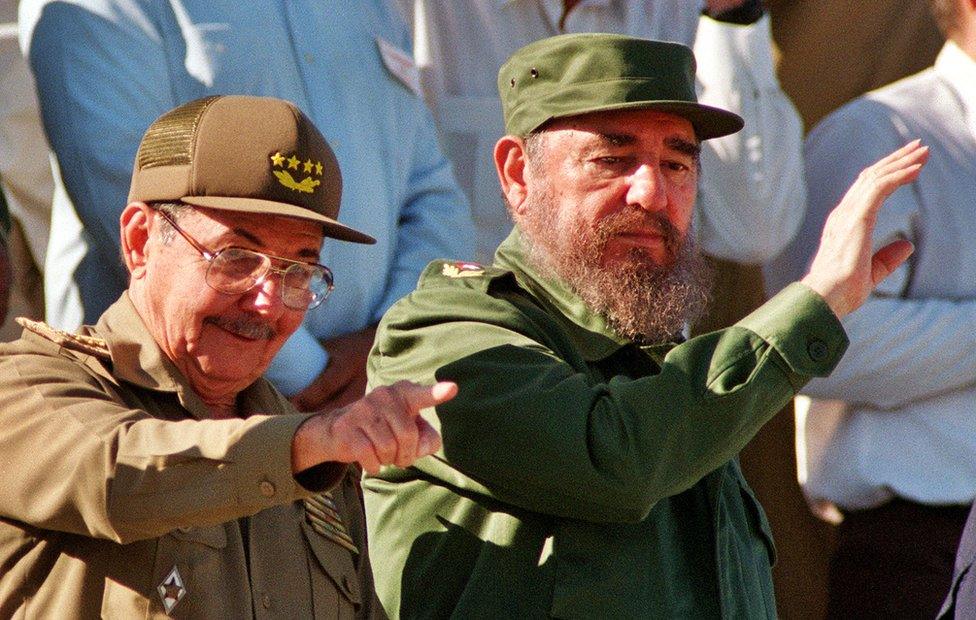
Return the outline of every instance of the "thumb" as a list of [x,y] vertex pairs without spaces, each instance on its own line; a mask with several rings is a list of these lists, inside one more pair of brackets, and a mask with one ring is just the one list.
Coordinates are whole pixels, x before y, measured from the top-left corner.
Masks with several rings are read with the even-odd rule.
[[421,417],[415,419],[418,429],[417,457],[433,454],[441,447],[441,438],[439,433],[431,424]]
[[872,257],[871,272],[872,281],[873,285],[877,285],[900,266],[914,251],[914,245],[910,242],[903,239],[899,239],[879,249]]

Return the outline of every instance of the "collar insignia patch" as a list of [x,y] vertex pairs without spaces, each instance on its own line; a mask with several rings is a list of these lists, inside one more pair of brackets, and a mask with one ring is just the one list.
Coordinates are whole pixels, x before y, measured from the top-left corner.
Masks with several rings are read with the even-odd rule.
[[475,263],[457,262],[452,263],[444,263],[442,270],[442,275],[451,278],[475,277],[482,276],[485,272],[484,268],[480,265]]
[[[316,187],[322,182],[315,177],[323,174],[323,166],[320,162],[309,159],[303,161],[293,154],[288,157],[279,152],[277,152],[269,157],[273,167],[272,173],[277,177],[280,184],[291,190],[309,194],[314,193]],[[298,182],[289,170],[294,170],[297,176],[307,175]]]
[[164,580],[157,588],[166,613],[170,614],[171,612],[187,593],[181,576],[175,564],[172,569]]

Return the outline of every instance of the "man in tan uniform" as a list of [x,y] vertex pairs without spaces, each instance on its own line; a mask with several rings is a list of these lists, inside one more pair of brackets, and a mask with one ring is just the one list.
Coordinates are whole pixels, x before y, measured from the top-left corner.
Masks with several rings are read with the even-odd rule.
[[331,271],[316,263],[324,236],[369,244],[371,237],[336,222],[341,182],[334,154],[310,121],[289,102],[254,97],[213,97],[188,103],[158,118],[145,134],[136,159],[127,207],[120,218],[123,259],[131,275],[128,291],[93,325],[75,336],[27,320],[22,338],[0,349],[0,617],[73,617],[342,618],[376,615],[356,482],[347,475],[347,462],[374,472],[389,462],[402,467],[440,447],[437,432],[416,415],[420,409],[453,397],[453,383],[424,387],[405,382],[372,393],[348,407],[325,414],[299,414],[261,375],[282,343],[332,288]]

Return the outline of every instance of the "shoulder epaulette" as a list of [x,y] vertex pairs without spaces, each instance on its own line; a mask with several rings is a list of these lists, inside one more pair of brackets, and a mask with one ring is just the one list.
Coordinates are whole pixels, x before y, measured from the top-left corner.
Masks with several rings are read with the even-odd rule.
[[20,316],[15,320],[20,326],[46,339],[68,349],[110,360],[111,355],[106,341],[100,338],[76,334],[56,329],[43,322],[35,321]]

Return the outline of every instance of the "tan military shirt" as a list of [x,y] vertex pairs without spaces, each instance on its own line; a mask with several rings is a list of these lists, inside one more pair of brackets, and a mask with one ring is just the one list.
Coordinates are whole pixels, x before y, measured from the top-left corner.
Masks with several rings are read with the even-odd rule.
[[[206,407],[150,337],[126,294],[82,337],[58,333],[43,325],[29,325],[20,340],[0,346],[0,597],[1,618],[348,618],[376,614],[356,483],[338,463],[321,466],[297,482],[291,473],[291,440],[306,414],[298,414],[268,382],[260,379],[239,395],[239,407],[247,419],[208,420]],[[322,508],[310,507],[306,500],[338,483]]]

